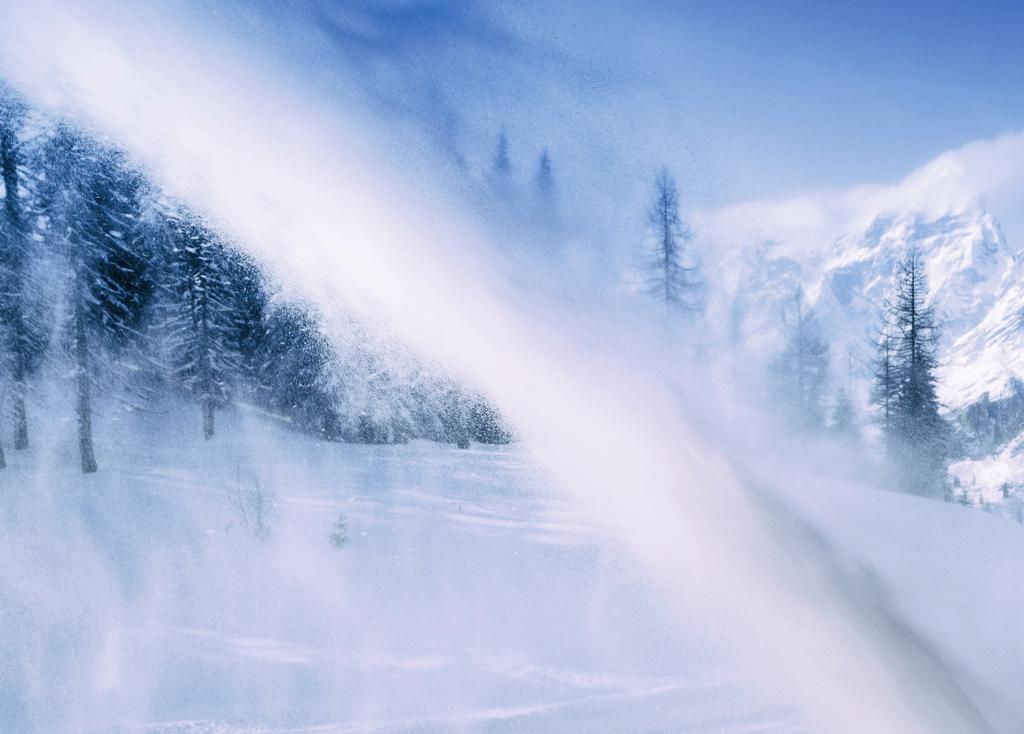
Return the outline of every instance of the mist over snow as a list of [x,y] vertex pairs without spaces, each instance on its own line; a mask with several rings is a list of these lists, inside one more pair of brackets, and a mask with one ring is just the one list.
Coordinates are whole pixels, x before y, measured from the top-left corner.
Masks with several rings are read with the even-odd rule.
[[[759,180],[714,130],[715,104],[705,101],[687,115],[666,8],[644,5],[635,37],[621,32],[623,10],[600,3],[588,14],[557,6],[421,3],[10,0],[0,7],[4,185],[4,410],[0,496],[0,730],[22,732],[556,731],[1015,732],[1024,718],[1021,565],[1024,488],[1017,453],[1024,430],[1024,344],[1020,339],[1024,133],[1007,133],[944,152],[892,184],[781,187],[758,197],[735,179]],[[689,18],[686,55],[719,59],[698,41],[709,19]],[[688,87],[710,95],[713,79]]]

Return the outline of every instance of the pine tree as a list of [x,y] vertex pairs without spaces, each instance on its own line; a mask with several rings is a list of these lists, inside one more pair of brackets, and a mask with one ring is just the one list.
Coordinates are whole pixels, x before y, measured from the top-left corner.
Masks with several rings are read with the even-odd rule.
[[822,337],[819,325],[813,311],[805,305],[802,289],[798,288],[792,300],[788,317],[790,324],[790,334],[785,348],[772,365],[771,370],[782,409],[794,426],[803,431],[813,431],[821,429],[824,422],[823,391],[829,368],[829,347]]
[[97,471],[92,429],[93,407],[93,385],[103,370],[113,371],[116,355],[124,353],[139,335],[141,323],[154,291],[139,227],[138,177],[125,167],[119,154],[88,141],[66,127],[60,127],[47,150],[47,216],[51,223],[50,237],[65,255],[69,273],[68,302],[69,319],[68,340],[75,386],[75,407],[81,463],[84,474]]
[[894,361],[894,340],[891,327],[887,323],[880,331],[876,344],[877,357],[874,362],[873,379],[870,396],[871,403],[877,410],[876,421],[881,429],[884,442],[885,441],[887,454],[892,455],[894,451],[893,441],[895,437],[894,424],[894,408],[897,397],[897,382]]
[[32,282],[30,267],[36,249],[32,234],[33,205],[26,195],[23,166],[25,161],[18,133],[26,113],[26,106],[7,89],[0,87],[0,168],[4,184],[4,208],[0,236],[3,246],[0,259],[0,322],[3,326],[5,354],[11,375],[14,427],[14,448],[19,451],[29,446],[28,419],[26,405],[27,379],[37,366],[48,336],[41,320],[38,290]]
[[445,419],[457,448],[462,449],[467,449],[471,446],[470,410],[468,395],[459,385],[453,385],[446,402],[446,412]]
[[492,163],[492,171],[495,176],[502,179],[506,178],[511,174],[512,168],[511,159],[509,153],[509,143],[506,131],[502,129],[499,134]]
[[889,454],[897,469],[899,482],[907,492],[936,495],[941,492],[948,448],[948,427],[941,416],[937,392],[937,366],[936,349],[939,333],[934,307],[927,303],[927,283],[924,265],[918,251],[912,248],[896,266],[892,291],[886,302],[886,331],[883,336],[874,390],[874,402],[879,408]]
[[[0,214],[0,371],[0,381],[14,386],[15,446],[27,445],[29,425],[24,409],[25,387],[45,356],[70,377],[68,413],[74,412],[81,467],[85,473],[97,471],[94,404],[101,396],[134,410],[140,387],[151,396],[170,394],[172,384],[193,394],[200,402],[204,436],[213,436],[215,411],[242,393],[300,428],[326,438],[376,442],[402,441],[414,436],[446,441],[507,442],[513,435],[496,410],[481,396],[462,387],[446,392],[451,379],[363,333],[351,334],[343,351],[327,339],[315,312],[302,304],[273,304],[266,280],[255,263],[230,248],[188,213],[166,205],[164,195],[126,165],[123,155],[64,125],[49,125],[29,110],[22,119],[0,90],[0,171],[4,202]],[[500,136],[494,171],[511,184],[507,136]],[[540,157],[537,185],[544,192],[553,188],[549,157]],[[46,351],[51,326],[59,327],[58,350]]]
[[698,275],[698,267],[692,260],[692,254],[687,250],[691,237],[680,216],[677,185],[667,170],[663,170],[656,176],[654,201],[647,216],[653,242],[646,251],[643,265],[646,276],[646,289],[651,296],[663,303],[667,314],[679,313],[694,314],[702,309],[702,284]]
[[539,157],[534,180],[534,187],[538,201],[542,206],[550,208],[554,205],[555,197],[555,184],[551,158],[548,149],[544,148]]
[[831,417],[831,429],[839,438],[850,439],[857,438],[859,434],[854,406],[848,390],[844,388],[840,388],[837,393]]
[[267,335],[267,319],[270,306],[270,296],[266,276],[254,260],[235,249],[225,250],[225,257],[220,267],[231,289],[231,308],[233,328],[230,332],[230,347],[238,357],[238,383],[251,392],[255,392],[262,376],[262,351]]
[[[291,420],[297,427],[328,439],[337,439],[342,435],[338,378],[333,350],[309,308],[293,303],[281,303],[273,306],[267,315],[266,332],[261,351],[263,377],[261,387],[264,404],[271,410]],[[353,439],[369,443],[378,443],[379,426],[372,424],[369,416],[364,416]]]
[[860,436],[857,414],[853,399],[854,349],[852,345],[847,345],[846,364],[846,385],[837,391],[831,418],[831,429],[836,436],[844,440],[858,440]]
[[513,167],[509,150],[509,141],[506,131],[502,129],[498,136],[487,177],[492,196],[502,205],[499,211],[506,211],[505,207],[513,201],[514,185],[512,173]]
[[239,313],[234,302],[236,284],[232,282],[228,268],[230,257],[226,249],[209,230],[188,213],[171,217],[167,221],[168,246],[167,287],[171,294],[170,317],[165,320],[172,371],[177,381],[200,402],[203,438],[211,439],[215,431],[215,409],[228,403],[231,383],[239,371]]

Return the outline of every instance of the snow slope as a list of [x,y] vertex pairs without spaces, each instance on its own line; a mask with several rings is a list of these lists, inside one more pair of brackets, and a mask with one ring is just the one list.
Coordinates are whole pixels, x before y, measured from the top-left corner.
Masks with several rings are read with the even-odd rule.
[[[518,446],[462,451],[429,443],[376,447],[320,443],[261,417],[243,412],[223,419],[221,436],[206,444],[193,436],[191,413],[173,421],[136,416],[106,421],[100,445],[119,446],[99,475],[82,478],[60,443],[17,455],[0,479],[0,718],[10,732],[463,731],[558,732],[807,732],[798,711],[681,619],[601,528],[546,489]],[[877,579],[878,591],[925,634],[1000,732],[1024,721],[1024,696],[1013,683],[1024,676],[1024,584],[1018,560],[1024,553],[1024,531],[1015,523],[950,505],[873,492],[834,490],[826,498],[801,495],[791,498],[827,537]]]

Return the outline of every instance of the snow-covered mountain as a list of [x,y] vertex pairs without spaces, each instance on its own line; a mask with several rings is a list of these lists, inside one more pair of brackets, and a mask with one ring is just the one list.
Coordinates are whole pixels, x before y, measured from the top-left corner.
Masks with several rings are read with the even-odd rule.
[[966,405],[974,402],[987,393],[990,398],[1004,398],[1012,392],[1012,379],[1024,375],[1024,291],[1024,257],[1017,252],[1011,264],[1004,272],[994,302],[985,314],[960,335],[950,347],[946,360],[946,393],[951,404]]
[[[940,396],[951,415],[958,416],[977,404],[1017,399],[1017,381],[1024,373],[1024,255],[1012,248],[995,217],[978,203],[932,217],[915,211],[877,213],[867,224],[836,238],[823,248],[792,248],[785,240],[767,240],[731,253],[723,263],[729,309],[736,335],[732,337],[763,357],[778,349],[785,333],[784,306],[799,286],[803,288],[807,302],[812,305],[832,346],[832,373],[834,381],[842,385],[850,374],[856,391],[865,399],[873,337],[880,323],[886,295],[896,263],[911,248],[917,248],[926,263],[931,298],[943,325],[939,356],[942,367]],[[1005,439],[987,447],[993,451],[1006,443]]]
[[848,332],[858,328],[865,330],[877,323],[896,262],[911,248],[918,249],[926,262],[932,301],[938,310],[943,324],[942,350],[946,351],[991,310],[998,297],[1000,286],[1014,262],[998,225],[984,209],[950,213],[934,220],[927,220],[916,214],[899,216],[883,215],[876,218],[865,230],[842,237],[835,241],[810,291],[820,316],[837,332],[851,339],[861,335]]
[[866,227],[840,236],[827,246],[807,252],[796,252],[783,241],[767,240],[734,253],[723,265],[733,276],[727,287],[742,305],[744,324],[753,321],[761,328],[744,330],[762,333],[777,331],[778,311],[775,307],[791,297],[798,286],[803,287],[807,299],[825,325],[838,355],[850,344],[862,350],[865,342],[877,326],[895,265],[910,247],[916,248],[926,261],[931,299],[942,317],[944,357],[959,349],[961,338],[984,321],[995,309],[1014,281],[1016,261],[996,220],[980,206],[930,219],[916,213],[877,215]]
[[[896,262],[911,248],[917,248],[926,263],[931,298],[943,326],[939,357],[944,367],[940,394],[948,409],[962,409],[989,391],[993,397],[1004,394],[1014,373],[1000,354],[985,349],[986,333],[977,331],[986,322],[989,330],[1012,331],[1004,318],[1014,312],[1006,305],[1013,300],[1018,274],[1018,258],[1011,252],[996,220],[985,210],[978,207],[929,220],[915,214],[899,216],[879,216],[865,230],[837,239],[810,292],[819,314],[839,342],[858,350],[877,326]],[[1014,348],[1024,359],[1024,345],[1017,343]]]

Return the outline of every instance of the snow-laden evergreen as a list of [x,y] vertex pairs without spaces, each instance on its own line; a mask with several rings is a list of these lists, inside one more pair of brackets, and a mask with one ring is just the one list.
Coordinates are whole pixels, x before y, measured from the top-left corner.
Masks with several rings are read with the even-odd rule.
[[928,299],[928,285],[922,258],[914,248],[898,263],[891,293],[886,303],[885,325],[873,398],[881,413],[885,442],[897,470],[899,483],[905,490],[920,494],[939,495],[943,493],[948,454],[948,425],[940,415],[936,371],[938,367],[936,353],[940,332],[935,311]]
[[184,218],[168,217],[165,223],[167,242],[162,284],[167,293],[166,318],[158,327],[165,332],[166,362],[174,378],[200,405],[203,436],[210,439],[215,433],[215,409],[230,402],[234,381],[240,376],[242,355],[239,335],[246,313],[234,300],[245,291],[232,269],[235,258],[213,232],[185,213]]
[[691,246],[692,236],[681,215],[678,189],[675,180],[667,170],[661,170],[655,179],[653,200],[648,214],[649,242],[643,256],[643,268],[645,276],[645,288],[649,295],[663,306],[668,318],[684,315],[690,316],[702,310],[703,286]]
[[821,431],[825,425],[824,396],[830,361],[828,344],[824,339],[814,312],[806,305],[802,289],[798,289],[793,296],[790,306],[785,313],[789,334],[784,350],[770,364],[771,380],[776,392],[775,399],[776,407],[787,420],[790,426],[801,432]]
[[[13,446],[18,451],[29,446],[29,421],[26,403],[27,380],[39,367],[40,357],[48,341],[49,333],[46,316],[48,312],[39,288],[38,257],[40,244],[33,227],[34,212],[31,182],[27,180],[26,157],[29,144],[26,140],[28,109],[7,86],[0,85],[0,163],[4,192],[3,214],[0,218],[0,238],[4,244],[0,252],[0,340],[2,344],[4,366],[9,375],[12,404]],[[5,463],[0,438],[0,467]]]
[[[329,340],[317,309],[279,297],[259,267],[198,214],[168,197],[114,147],[63,122],[35,112],[6,88],[0,101],[0,156],[4,185],[0,305],[4,368],[14,425],[0,424],[4,435],[12,430],[16,450],[27,448],[34,376],[45,363],[50,374],[66,375],[68,415],[73,415],[81,470],[89,474],[101,468],[93,435],[96,395],[115,395],[125,410],[150,410],[173,396],[184,395],[198,404],[199,430],[208,440],[216,434],[216,412],[250,402],[286,419],[297,428],[328,439],[377,443],[404,441],[421,437],[468,446],[468,440],[507,442],[512,436],[500,417],[475,392],[441,369],[429,370],[422,359],[386,340],[373,340],[355,317],[335,320],[346,333]],[[5,463],[0,442],[0,467]]]

